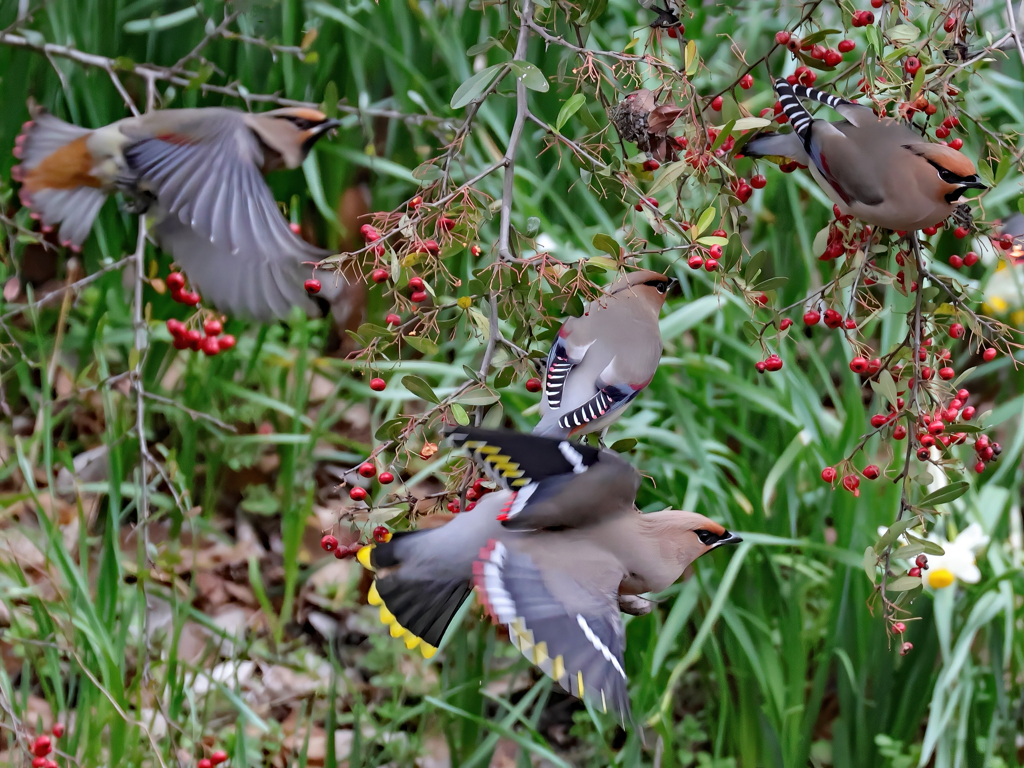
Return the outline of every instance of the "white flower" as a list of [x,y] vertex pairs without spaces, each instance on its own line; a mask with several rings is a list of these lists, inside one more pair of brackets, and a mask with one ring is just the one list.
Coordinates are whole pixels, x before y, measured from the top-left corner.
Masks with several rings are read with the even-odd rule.
[[950,543],[933,531],[928,535],[928,539],[942,547],[945,553],[940,556],[928,556],[928,570],[923,573],[924,581],[932,588],[939,589],[950,586],[957,580],[970,584],[979,583],[982,574],[976,563],[976,554],[987,546],[990,540],[978,523],[972,523]]

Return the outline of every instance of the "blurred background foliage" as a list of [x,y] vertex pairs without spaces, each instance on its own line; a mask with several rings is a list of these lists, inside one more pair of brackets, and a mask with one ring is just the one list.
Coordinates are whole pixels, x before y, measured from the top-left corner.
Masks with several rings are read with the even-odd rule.
[[[910,606],[907,657],[880,619],[862,556],[895,517],[900,491],[892,482],[864,483],[859,498],[821,483],[819,472],[849,454],[879,406],[847,366],[854,352],[842,336],[798,326],[775,346],[786,366],[768,377],[753,372],[763,353],[741,331],[756,309],[703,273],[656,253],[640,261],[680,277],[684,295],[668,304],[662,324],[666,355],[654,381],[608,437],[637,440],[631,459],[647,476],[638,505],[693,509],[743,533],[745,545],[703,558],[648,617],[628,619],[627,668],[635,713],[648,726],[645,744],[557,693],[471,610],[429,665],[393,643],[360,600],[359,569],[323,556],[316,543],[348,501],[338,484],[375,447],[378,427],[424,406],[399,378],[416,374],[444,398],[478,367],[485,341],[470,313],[447,314],[436,351],[404,350],[374,359],[389,388],[372,394],[364,366],[336,352],[344,334],[319,320],[255,327],[229,320],[238,348],[214,358],[173,350],[162,321],[186,314],[152,283],[144,292],[154,340],[144,366],[147,437],[163,474],[146,477],[152,509],[145,536],[138,533],[139,459],[134,403],[123,374],[134,364],[130,275],[106,271],[74,297],[17,314],[17,305],[101,269],[134,250],[135,219],[110,202],[79,260],[43,245],[13,191],[10,156],[0,161],[0,189],[6,234],[0,265],[2,338],[0,680],[4,764],[26,765],[25,734],[67,721],[61,765],[185,765],[223,745],[235,766],[515,764],[738,766],[1008,766],[1024,764],[1024,653],[1021,516],[1022,376],[1009,356],[985,364],[969,350],[954,350],[954,362],[1005,449],[999,463],[936,516],[933,527],[947,542],[975,522],[992,541],[979,557],[982,581],[923,592]],[[456,90],[477,72],[510,59],[519,24],[506,3],[326,0],[189,4],[170,0],[0,1],[0,27],[38,47],[43,41],[114,59],[127,93],[144,106],[146,81],[130,72],[136,63],[177,66],[190,85],[157,84],[158,107],[247,106],[244,100],[202,89],[205,84],[342,108],[345,125],[298,170],[269,178],[276,197],[307,236],[329,247],[352,249],[358,212],[399,210],[421,188],[413,169],[444,151],[467,112],[449,107]],[[581,172],[541,125],[527,123],[518,154],[512,212],[517,231],[537,230],[523,252],[544,251],[568,262],[594,255],[594,235],[658,237],[617,184]],[[767,272],[790,278],[773,296],[774,306],[792,305],[830,279],[832,265],[817,262],[812,241],[830,219],[830,206],[808,176],[770,171],[767,186],[742,207],[744,247],[768,252]],[[78,125],[100,126],[129,114],[107,71],[4,42],[0,47],[0,147],[13,147],[31,97]],[[811,6],[756,0],[688,6],[682,16],[704,64],[693,83],[701,93],[716,92],[738,75],[737,50],[752,63]],[[965,151],[978,158],[987,130],[1001,134],[1019,157],[1024,119],[1024,69],[1012,48],[964,69],[954,82],[966,90]],[[531,113],[551,125],[574,92],[587,100],[560,130],[579,142],[608,126],[593,84],[577,84],[575,54],[532,37],[527,54],[551,86],[529,94]],[[515,113],[515,83],[509,77],[483,102],[452,169],[460,184],[502,158]],[[590,47],[639,53],[652,44],[651,13],[630,0],[591,6],[583,40]],[[444,251],[445,268],[467,285],[492,255],[497,228],[500,173],[476,183],[480,233]],[[537,398],[522,386],[530,370],[501,351],[494,372],[515,368],[487,420],[529,430]],[[396,464],[413,494],[438,493],[449,465],[410,454]],[[1012,214],[1022,191],[1012,156],[999,185],[984,196],[981,218]],[[540,353],[554,321],[541,315],[503,320],[506,336]],[[889,286],[886,312],[869,329],[884,350],[904,333],[906,302]],[[980,2],[969,20],[979,47],[1007,30],[1006,3]],[[775,103],[763,65],[742,105],[753,114]],[[379,327],[394,298],[370,286],[365,317]],[[687,185],[679,205],[700,212],[715,194]],[[902,459],[874,437],[865,452],[883,468]],[[937,271],[963,245],[945,233],[935,243]],[[813,13],[825,29],[844,25],[840,8],[824,2]],[[998,266],[992,250],[970,279],[980,287]],[[906,3],[924,29],[939,17],[929,5]],[[377,488],[374,497],[385,521],[400,500]],[[151,249],[151,277],[166,276],[169,257]],[[436,286],[438,306],[467,292],[450,283]],[[212,36],[227,13],[238,13],[227,29],[245,39]],[[620,152],[613,133],[606,133],[605,158]],[[795,65],[776,56],[776,76]]]

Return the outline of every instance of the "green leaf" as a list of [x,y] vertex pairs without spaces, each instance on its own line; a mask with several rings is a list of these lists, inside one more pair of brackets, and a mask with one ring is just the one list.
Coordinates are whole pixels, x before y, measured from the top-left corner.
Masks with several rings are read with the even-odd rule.
[[585,94],[577,93],[565,101],[558,114],[555,125],[556,130],[560,131],[567,121],[573,115],[585,104],[586,100]]
[[692,77],[696,72],[699,66],[700,61],[697,52],[696,40],[689,39],[686,44],[684,52],[684,69],[687,77]]
[[506,64],[497,64],[486,68],[465,81],[456,91],[450,103],[451,109],[461,109],[477,98],[490,87],[494,81],[506,68]]
[[460,404],[456,403],[451,403],[450,408],[451,412],[457,423],[463,426],[469,425],[470,421],[468,414]]
[[872,547],[870,546],[865,549],[863,563],[863,567],[868,578],[875,585],[876,577],[877,555]]
[[887,584],[887,591],[894,592],[903,592],[922,586],[922,579],[919,577],[903,576]]
[[933,507],[939,504],[947,503],[959,498],[965,494],[971,485],[966,481],[958,481],[943,487],[929,494],[922,499],[917,506],[924,507]]
[[875,50],[876,55],[880,56],[883,54],[884,46],[880,33],[877,27],[872,25],[865,28],[865,33],[871,46]]
[[725,271],[731,271],[741,258],[742,254],[742,240],[739,234],[734,234],[730,236],[728,245],[725,250],[723,265]]
[[396,418],[387,421],[380,425],[374,435],[377,440],[387,440],[394,439],[398,436],[406,422],[405,418]]
[[199,17],[200,4],[196,4],[175,12],[151,18],[134,20],[126,22],[123,27],[123,31],[128,34],[145,34],[163,31],[180,26]]
[[212,66],[208,64],[203,64],[195,75],[190,79],[188,84],[185,89],[186,92],[191,92],[198,91],[211,77],[214,71]]
[[402,382],[403,386],[409,391],[421,399],[437,404],[441,401],[426,381],[416,376],[407,375],[403,377]]
[[877,393],[882,396],[891,404],[893,408],[897,408],[897,402],[898,398],[896,386],[892,376],[886,368],[878,375],[877,380],[871,380],[871,388]]
[[491,48],[500,45],[500,42],[493,37],[490,37],[485,41],[472,46],[466,51],[466,56],[473,57],[485,52]]
[[730,135],[736,124],[736,120],[732,120],[725,125],[715,140],[710,151],[713,152],[721,147]]
[[754,289],[765,292],[783,287],[788,282],[788,278],[784,276],[777,276],[768,279],[757,285]]
[[911,99],[916,99],[919,94],[920,94],[924,84],[926,69],[923,65],[915,74],[911,89]]
[[704,211],[699,218],[697,224],[695,225],[696,231],[693,237],[699,237],[701,233],[707,229],[713,222],[716,214],[716,210],[713,205]]
[[627,453],[632,451],[636,446],[638,441],[634,438],[625,438],[617,441],[611,445],[611,450],[617,453]]
[[894,45],[899,46],[907,45],[918,39],[920,35],[920,31],[916,26],[909,24],[900,24],[889,27],[884,34]]
[[428,161],[416,167],[412,172],[413,177],[418,180],[422,184],[426,184],[437,180],[441,178],[443,174],[442,170],[436,164]]
[[332,79],[328,83],[324,91],[324,99],[321,106],[324,113],[330,118],[337,118],[338,114],[338,107],[339,97],[337,85]]
[[905,519],[894,523],[878,541],[874,546],[875,553],[880,553],[883,551],[908,529],[919,524],[919,520],[916,516],[912,516]]
[[744,272],[744,279],[748,282],[752,281],[761,269],[767,257],[767,251],[762,250],[754,254],[748,262]]
[[439,350],[438,345],[426,338],[418,336],[406,336],[402,339],[416,350],[427,356],[434,356]]
[[528,218],[526,224],[526,228],[524,235],[529,238],[535,238],[539,232],[541,224],[539,217],[534,216]]
[[655,180],[648,189],[648,194],[653,196],[673,183],[681,176],[687,172],[687,166],[685,162],[680,161],[676,161],[663,166]]
[[598,249],[616,259],[619,257],[621,248],[618,243],[608,235],[603,233],[597,233],[592,240],[592,244]]
[[494,393],[487,389],[477,388],[467,392],[457,398],[457,402],[467,405],[475,406],[492,404],[500,399],[498,394]]
[[540,92],[547,92],[549,89],[549,83],[541,70],[535,65],[531,63],[514,59],[510,64],[512,70],[518,80],[523,82],[528,89]]

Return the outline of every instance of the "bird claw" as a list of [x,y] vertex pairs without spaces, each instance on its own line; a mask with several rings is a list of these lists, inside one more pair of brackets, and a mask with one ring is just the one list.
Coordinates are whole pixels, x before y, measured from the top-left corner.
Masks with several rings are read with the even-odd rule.
[[954,209],[952,216],[957,224],[961,224],[969,229],[973,227],[973,215],[969,204],[965,203],[962,203]]

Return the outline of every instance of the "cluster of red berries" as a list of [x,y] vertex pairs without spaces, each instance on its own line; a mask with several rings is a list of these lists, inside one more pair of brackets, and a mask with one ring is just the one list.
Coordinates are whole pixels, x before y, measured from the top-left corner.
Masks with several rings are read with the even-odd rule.
[[780,357],[776,354],[772,354],[763,361],[760,361],[755,364],[755,368],[758,373],[773,372],[781,370],[784,364]]
[[[357,471],[359,475],[365,478],[370,479],[377,475],[376,467],[373,463],[368,461],[360,465]],[[364,488],[357,486],[353,486],[350,490],[349,495],[352,500],[357,501],[362,501],[366,499],[368,494]],[[382,485],[388,485],[394,481],[394,475],[390,472],[385,471],[380,473],[377,481]]]
[[[33,768],[58,768],[58,763],[53,759],[48,757],[53,750],[53,743],[51,737],[42,733],[36,737],[29,748],[29,750],[33,756],[31,764]],[[61,738],[64,733],[64,727],[62,723],[55,723],[51,731],[54,738]]]
[[803,321],[805,325],[809,327],[817,325],[823,319],[825,325],[829,328],[834,330],[842,327],[851,330],[856,328],[856,321],[852,318],[848,318],[844,320],[842,315],[836,310],[831,308],[826,308],[823,314],[817,310],[811,309],[805,312],[803,316]]
[[221,750],[217,750],[211,754],[209,758],[202,758],[197,763],[197,768],[212,768],[228,761],[229,757],[225,751]]
[[428,297],[423,279],[417,276],[414,276],[409,279],[409,287],[411,292],[409,298],[412,303],[423,303]]
[[[942,139],[948,138],[952,130],[960,125],[959,119],[955,116],[947,116],[943,121],[939,127],[935,129],[935,138]],[[953,147],[958,150],[962,145],[962,141],[959,147]]]
[[825,250],[818,259],[822,261],[832,261],[846,254],[853,255],[869,241],[872,233],[872,228],[868,226],[859,227],[855,225],[853,217],[849,215],[843,215],[837,206],[833,206],[834,220],[830,222]]
[[996,461],[1001,453],[1002,449],[999,443],[990,441],[988,437],[984,435],[979,435],[975,442],[974,446],[978,460],[974,467],[975,471],[979,474],[983,473],[987,463]]
[[174,347],[179,350],[190,349],[194,351],[201,351],[208,356],[214,356],[235,346],[236,340],[232,334],[222,334],[223,328],[222,322],[217,319],[209,319],[205,321],[203,328],[205,335],[195,328],[189,329],[182,321],[172,318],[166,321],[166,326],[172,337]]
[[644,207],[644,204],[654,208],[658,208],[659,204],[656,198],[652,197],[643,197],[639,202],[635,204],[635,210],[642,211]]
[[950,257],[948,262],[951,268],[959,270],[963,267],[972,267],[979,261],[979,257],[977,253],[973,251],[969,251],[962,257],[955,254]]
[[927,556],[923,554],[917,556],[914,566],[909,569],[908,576],[915,578],[920,578],[923,570],[927,570],[929,568]]
[[[857,27],[863,27],[873,25],[875,20],[872,12],[865,10],[854,12],[851,21],[852,26]],[[872,0],[872,6],[876,1],[877,0]],[[880,5],[875,7],[881,7]]]
[[[465,511],[470,511],[475,508],[477,501],[487,494],[497,489],[486,486],[483,479],[477,478],[471,487],[466,491],[465,496],[467,502]],[[460,503],[458,499],[451,499],[446,506],[447,510],[452,514],[456,514],[460,512]]]
[[384,244],[377,242],[382,239],[379,231],[370,224],[365,224],[360,227],[360,234],[368,244],[372,244],[376,243],[371,250],[375,256],[380,257],[384,255],[385,251]]
[[193,291],[185,290],[185,277],[183,273],[179,272],[173,272],[168,275],[166,283],[170,292],[171,297],[175,302],[190,306],[197,306],[201,300],[200,295]]

